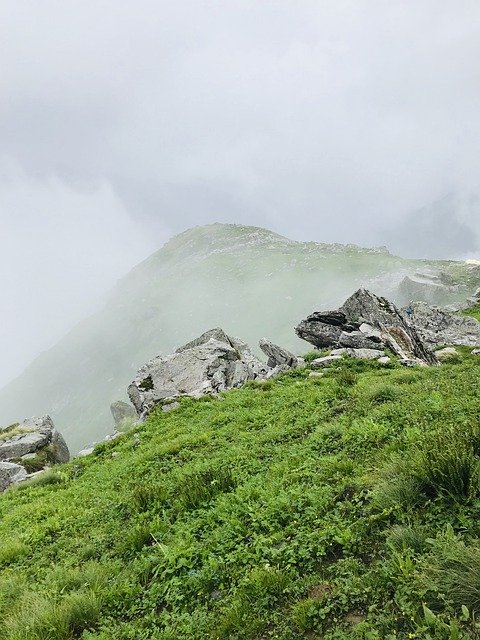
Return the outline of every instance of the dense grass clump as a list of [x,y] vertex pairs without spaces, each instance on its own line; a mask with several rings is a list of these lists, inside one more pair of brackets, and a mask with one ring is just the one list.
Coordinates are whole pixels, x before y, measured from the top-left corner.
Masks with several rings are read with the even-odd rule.
[[0,640],[270,640],[350,640],[447,640],[479,638],[476,621],[480,616],[480,398],[478,392],[480,359],[461,349],[459,362],[432,368],[383,368],[376,363],[342,359],[320,377],[309,377],[309,367],[201,401],[185,398],[176,412],[155,411],[145,424],[111,442],[98,445],[92,455],[37,476],[0,496]]

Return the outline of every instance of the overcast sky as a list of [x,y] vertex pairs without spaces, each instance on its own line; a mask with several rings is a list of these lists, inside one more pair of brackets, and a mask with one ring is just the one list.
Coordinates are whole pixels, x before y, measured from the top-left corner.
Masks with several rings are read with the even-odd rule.
[[[447,236],[450,225],[459,227],[454,246],[441,246],[452,255],[473,254],[479,247],[480,209],[465,207],[442,214],[443,226],[436,225],[430,204],[449,195],[477,193],[480,182],[480,3],[476,0],[253,0],[183,1],[135,0],[2,0],[0,7],[0,287],[1,293],[0,384],[16,373],[41,349],[50,345],[78,319],[92,311],[105,290],[131,266],[163,244],[168,237],[192,225],[217,221],[246,223],[269,227],[295,239],[395,245],[396,233],[405,238],[405,219],[414,224],[417,209],[432,217],[432,229]],[[421,234],[412,233],[406,247],[414,254],[422,254]]]

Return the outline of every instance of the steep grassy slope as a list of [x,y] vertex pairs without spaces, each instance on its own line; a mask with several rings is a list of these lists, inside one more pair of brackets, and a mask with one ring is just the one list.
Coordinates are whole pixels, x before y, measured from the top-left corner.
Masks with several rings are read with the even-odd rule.
[[462,358],[436,369],[381,369],[377,363],[343,362],[322,377],[309,377],[308,370],[298,370],[281,378],[199,401],[184,399],[179,410],[167,414],[159,410],[142,427],[112,443],[100,444],[90,457],[73,461],[29,488],[8,492],[0,497],[0,640],[147,640],[188,640],[345,639],[384,640],[415,638],[442,640],[478,637],[474,621],[480,610],[480,401],[478,390],[480,359],[464,352]]
[[[8,424],[28,416],[49,413],[74,451],[112,431],[113,424],[109,411],[110,402],[125,397],[125,390],[139,366],[155,355],[168,352],[214,326],[219,326],[255,346],[263,335],[299,353],[304,348],[292,329],[305,315],[316,309],[337,306],[359,286],[367,286],[377,293],[394,297],[397,284],[405,274],[429,265],[419,261],[407,261],[393,256],[384,250],[371,250],[348,246],[294,242],[263,229],[230,225],[210,225],[185,232],[172,240],[118,283],[103,310],[78,326],[54,348],[43,354],[16,380],[0,392],[0,424]],[[443,268],[452,267],[453,263],[439,263]],[[466,269],[459,265],[459,278]]]

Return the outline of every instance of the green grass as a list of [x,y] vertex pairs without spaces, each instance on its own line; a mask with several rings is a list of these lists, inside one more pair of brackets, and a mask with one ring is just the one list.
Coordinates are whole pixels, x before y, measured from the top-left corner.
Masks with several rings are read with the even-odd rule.
[[472,317],[479,321],[480,321],[480,304],[475,306],[468,309],[463,312],[464,314]]
[[156,411],[147,422],[114,441],[98,445],[93,454],[53,470],[0,496],[0,640],[201,640],[298,640],[366,640],[479,638],[474,622],[480,615],[480,434],[479,359],[462,350],[460,361],[433,368],[383,368],[376,363],[343,359],[320,378],[309,378],[309,369],[296,370],[266,384],[254,384],[200,401],[184,398],[177,412]]

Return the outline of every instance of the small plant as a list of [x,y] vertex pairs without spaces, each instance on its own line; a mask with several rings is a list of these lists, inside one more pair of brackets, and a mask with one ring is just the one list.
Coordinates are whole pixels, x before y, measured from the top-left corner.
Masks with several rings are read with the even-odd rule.
[[387,543],[389,547],[397,551],[411,550],[415,553],[423,553],[427,547],[426,541],[427,537],[425,530],[419,526],[407,526],[395,525],[390,531],[387,539]]
[[480,463],[471,446],[448,432],[437,436],[436,440],[429,446],[425,445],[417,452],[413,472],[422,487],[423,492],[429,497],[433,498],[440,495],[447,496],[455,500],[465,500],[478,494],[479,488],[479,479]]
[[12,485],[8,490],[10,492],[17,491],[21,491],[33,487],[37,487],[61,484],[63,480],[60,474],[53,470],[47,470],[39,475],[24,481],[17,484]]
[[392,384],[386,383],[378,383],[371,388],[367,394],[367,399],[371,402],[375,404],[379,404],[383,403],[390,402],[397,400],[400,394],[399,390]]
[[480,613],[480,549],[476,546],[468,546],[462,541],[454,536],[451,529],[450,533],[431,541],[432,550],[423,563],[424,568],[420,581],[428,591],[429,604],[436,608],[445,600],[453,605],[456,611],[460,612],[464,606],[477,618]]
[[157,504],[165,504],[170,494],[164,486],[156,484],[139,484],[134,488],[132,496],[134,504],[135,504],[139,512],[143,512],[147,511]]
[[183,509],[188,510],[196,509],[207,503],[215,496],[220,493],[229,491],[235,487],[235,483],[230,470],[224,467],[214,469],[199,472],[195,472],[183,478],[179,486],[177,495],[178,501]]
[[307,364],[309,364],[314,360],[322,356],[323,352],[319,350],[315,350],[317,351],[311,351],[307,353],[303,356],[303,358]]
[[358,374],[354,371],[348,368],[340,368],[335,371],[334,376],[335,380],[337,381],[339,385],[346,386],[352,386],[356,384],[358,380]]
[[0,565],[7,565],[12,563],[25,556],[29,551],[29,547],[24,543],[18,540],[2,541],[0,545]]

